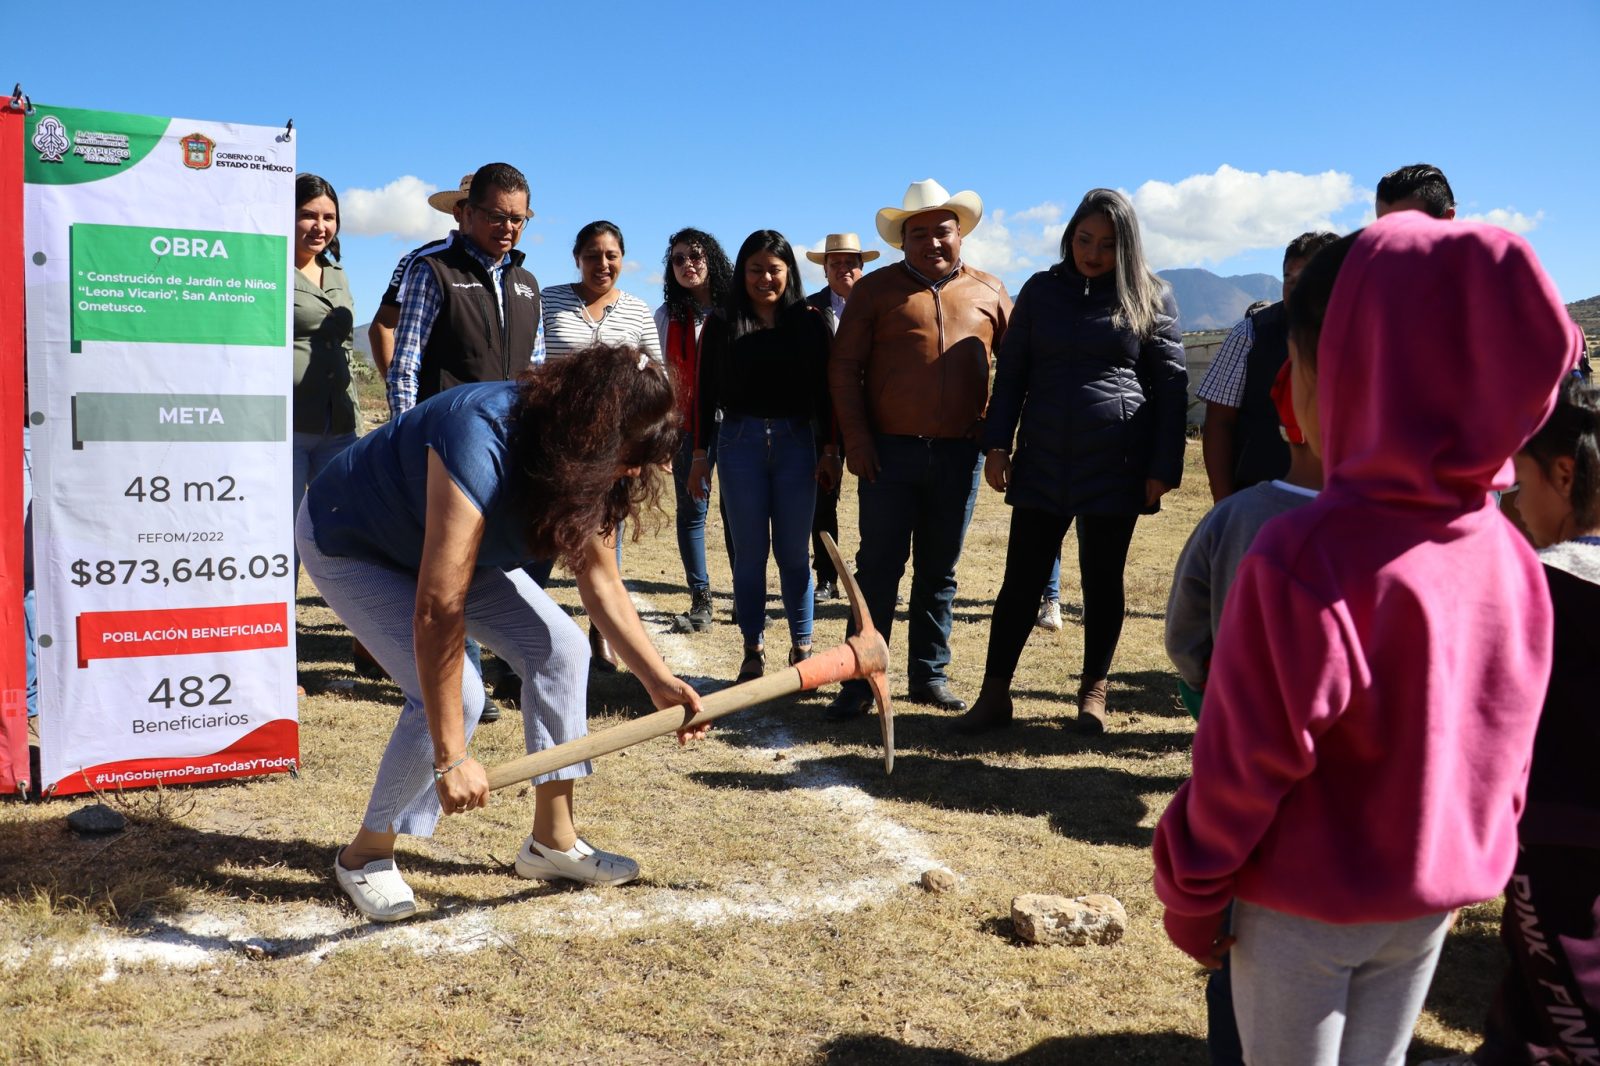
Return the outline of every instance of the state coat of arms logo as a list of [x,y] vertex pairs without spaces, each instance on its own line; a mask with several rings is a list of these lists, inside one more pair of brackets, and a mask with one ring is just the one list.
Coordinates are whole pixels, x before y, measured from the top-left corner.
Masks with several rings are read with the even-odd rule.
[[213,139],[199,132],[195,132],[181,138],[184,166],[193,169],[205,169],[211,167],[213,151],[216,143]]

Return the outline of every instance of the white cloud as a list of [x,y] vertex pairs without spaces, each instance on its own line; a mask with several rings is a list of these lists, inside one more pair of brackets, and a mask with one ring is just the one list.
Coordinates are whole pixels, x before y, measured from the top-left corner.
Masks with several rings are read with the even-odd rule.
[[1465,219],[1483,222],[1503,228],[1518,234],[1524,234],[1534,230],[1543,219],[1545,213],[1541,210],[1530,216],[1513,208],[1497,208],[1486,212],[1459,216]]
[[[1311,229],[1349,230],[1350,226],[1333,221],[1350,204],[1371,200],[1371,191],[1358,188],[1350,175],[1334,171],[1311,175],[1282,171],[1251,173],[1223,164],[1215,173],[1194,175],[1175,183],[1148,181],[1129,194],[1140,222],[1146,256],[1154,269],[1217,263],[1244,252],[1264,248],[1281,249],[1294,236]],[[1048,201],[1019,210],[993,209],[963,243],[963,259],[1014,284],[1059,260],[1060,240],[1073,207]]]
[[341,230],[355,236],[387,235],[421,241],[443,236],[455,226],[453,216],[435,210],[427,204],[427,197],[438,190],[437,186],[410,175],[405,175],[378,189],[347,189],[341,201]]
[[1045,202],[1014,213],[998,208],[988,211],[973,232],[962,239],[962,260],[1011,282],[1047,267],[1059,258],[1059,246],[1067,214],[1058,203]]
[[625,260],[622,262],[621,273],[625,275],[637,272],[641,269],[641,265],[639,261],[635,260]]
[[1215,173],[1193,175],[1175,183],[1148,180],[1130,194],[1140,221],[1146,255],[1154,269],[1215,263],[1253,249],[1281,247],[1302,231],[1344,229],[1333,222],[1333,215],[1366,196],[1349,174],[1331,170],[1318,174],[1271,170],[1264,174],[1242,171],[1224,163]]

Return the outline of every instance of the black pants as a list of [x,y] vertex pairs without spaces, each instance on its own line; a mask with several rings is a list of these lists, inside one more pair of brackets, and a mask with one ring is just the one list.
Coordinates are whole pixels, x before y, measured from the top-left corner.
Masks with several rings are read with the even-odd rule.
[[821,540],[821,534],[827,532],[837,545],[839,538],[837,509],[840,496],[841,484],[835,484],[831,491],[825,492],[818,488],[812,526],[812,545],[813,565],[817,584],[837,582],[837,569]]
[[[1009,684],[1037,615],[1040,589],[1044,587],[1060,545],[1075,518],[1024,507],[1013,508],[1003,583],[994,606],[984,679]],[[1084,619],[1084,654],[1081,677],[1087,682],[1107,678],[1124,620],[1124,569],[1137,515],[1076,516]]]
[[1508,966],[1486,1021],[1484,1045],[1474,1057],[1483,1066],[1555,1062],[1600,1063],[1600,849],[1531,844],[1521,849],[1506,896],[1501,938],[1508,955]]

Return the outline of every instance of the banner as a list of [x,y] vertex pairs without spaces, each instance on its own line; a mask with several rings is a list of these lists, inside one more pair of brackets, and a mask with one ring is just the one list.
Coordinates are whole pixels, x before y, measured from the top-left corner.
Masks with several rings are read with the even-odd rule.
[[24,362],[22,243],[24,114],[20,97],[15,109],[0,102],[0,634],[6,634],[0,647],[0,793],[11,794],[29,788],[29,769],[26,691],[24,596],[23,367]]
[[294,149],[285,130],[34,105],[24,128],[26,322],[32,443],[40,695],[41,786],[54,794],[209,780],[293,769],[298,759],[295,677],[290,412]]

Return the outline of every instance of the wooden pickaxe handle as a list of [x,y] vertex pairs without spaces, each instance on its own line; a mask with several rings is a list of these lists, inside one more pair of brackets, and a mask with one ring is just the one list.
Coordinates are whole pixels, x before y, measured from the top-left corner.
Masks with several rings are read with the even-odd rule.
[[[590,735],[495,766],[488,771],[489,788],[496,790],[658,737],[699,725],[764,702],[849,679],[882,675],[887,663],[887,647],[876,630],[851,636],[845,643],[784,670],[715,692],[701,699],[701,710],[694,715],[683,705],[661,710]],[[892,750],[887,753],[886,764],[892,771]]]

